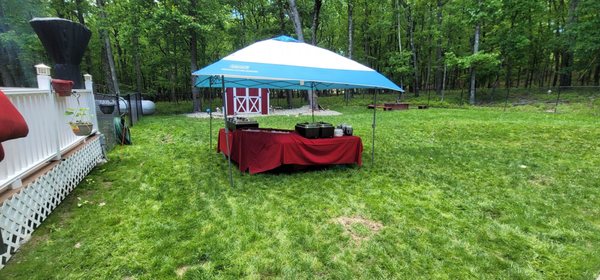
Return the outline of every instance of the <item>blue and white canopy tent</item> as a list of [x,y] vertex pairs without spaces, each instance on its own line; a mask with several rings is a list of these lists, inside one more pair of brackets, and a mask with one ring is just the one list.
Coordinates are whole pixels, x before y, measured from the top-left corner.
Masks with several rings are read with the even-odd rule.
[[[279,89],[314,90],[364,88],[388,89],[403,92],[401,88],[379,73],[372,69],[352,60],[325,49],[301,42],[288,36],[280,36],[275,38],[258,42],[231,54],[216,62],[192,73],[192,75],[197,76],[195,87],[222,87],[224,95],[223,102],[226,107],[226,87],[266,88]],[[373,113],[373,129],[372,160],[374,160],[374,146],[376,115],[376,109]],[[374,93],[374,103],[378,95]],[[224,112],[225,123],[227,117]],[[230,181],[231,177],[231,165],[230,167]]]

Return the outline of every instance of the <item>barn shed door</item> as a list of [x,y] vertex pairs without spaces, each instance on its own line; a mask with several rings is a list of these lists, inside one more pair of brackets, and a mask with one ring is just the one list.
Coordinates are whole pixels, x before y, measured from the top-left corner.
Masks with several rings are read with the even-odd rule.
[[233,97],[234,101],[234,113],[243,113],[248,114],[252,113],[261,114],[262,112],[262,102],[260,93],[260,89],[238,88],[233,88],[234,93]]

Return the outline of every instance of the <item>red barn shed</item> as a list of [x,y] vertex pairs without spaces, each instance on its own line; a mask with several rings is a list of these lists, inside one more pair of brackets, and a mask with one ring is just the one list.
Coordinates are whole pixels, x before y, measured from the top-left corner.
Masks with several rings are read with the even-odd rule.
[[270,103],[269,98],[269,90],[264,88],[227,88],[227,115],[244,114],[259,114],[268,115]]

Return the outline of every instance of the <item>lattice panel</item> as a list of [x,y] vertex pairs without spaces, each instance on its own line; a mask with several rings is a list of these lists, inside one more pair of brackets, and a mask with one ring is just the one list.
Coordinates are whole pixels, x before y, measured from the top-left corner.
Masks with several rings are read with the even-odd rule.
[[0,248],[0,269],[2,268],[19,247],[29,239],[32,233],[96,165],[102,157],[102,151],[99,137],[88,142],[80,149],[62,161],[48,172],[40,177],[7,200],[0,205],[0,230],[2,241]]

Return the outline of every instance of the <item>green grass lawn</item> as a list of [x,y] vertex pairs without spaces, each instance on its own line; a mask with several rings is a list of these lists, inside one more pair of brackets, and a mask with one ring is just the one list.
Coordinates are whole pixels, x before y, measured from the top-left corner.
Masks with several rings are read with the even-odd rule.
[[[330,106],[345,114],[341,116],[317,118],[336,124],[345,122],[353,125],[355,133],[364,139],[363,167],[339,167],[307,172],[248,175],[234,170],[235,188],[229,188],[226,160],[208,145],[208,121],[165,113],[171,105],[158,104],[163,114],[144,118],[132,130],[133,146],[118,147],[109,154],[110,162],[96,168],[36,231],[31,239],[0,273],[0,279],[162,279],[181,277],[191,279],[285,278],[290,279],[336,278],[462,279],[466,278],[541,279],[595,279],[600,273],[600,129],[598,113],[579,112],[577,105],[561,107],[558,114],[551,114],[536,106],[512,108],[507,112],[498,108],[439,109],[378,112],[375,164],[371,162],[371,111],[358,106],[343,107],[333,101]],[[259,118],[261,127],[290,128],[297,122],[310,120],[308,116]]]

